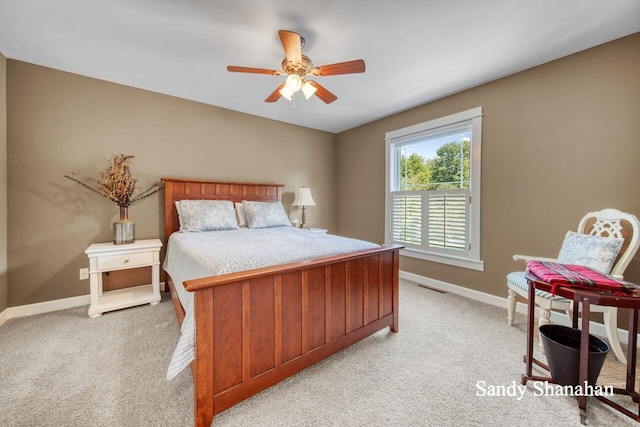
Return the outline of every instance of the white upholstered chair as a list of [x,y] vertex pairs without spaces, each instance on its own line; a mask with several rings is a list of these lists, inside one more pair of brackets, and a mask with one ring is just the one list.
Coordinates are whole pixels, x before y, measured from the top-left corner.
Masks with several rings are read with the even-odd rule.
[[[640,246],[640,222],[635,215],[622,212],[616,209],[605,209],[586,214],[579,223],[577,233],[582,234],[610,238],[620,238],[625,239],[619,252],[613,261],[613,265],[609,274],[615,278],[622,279],[624,272]],[[536,304],[540,310],[539,325],[550,323],[551,309],[563,310],[571,320],[572,310],[572,301],[552,295],[544,291],[536,290]],[[592,305],[591,312],[602,312],[605,330],[611,347],[619,361],[626,364],[626,359],[619,342],[617,331],[617,308]],[[508,324],[513,325],[516,302],[516,294],[528,299],[528,285],[524,275],[524,271],[507,274],[508,299]],[[513,255],[514,260],[539,260],[553,262],[557,259],[517,255]]]

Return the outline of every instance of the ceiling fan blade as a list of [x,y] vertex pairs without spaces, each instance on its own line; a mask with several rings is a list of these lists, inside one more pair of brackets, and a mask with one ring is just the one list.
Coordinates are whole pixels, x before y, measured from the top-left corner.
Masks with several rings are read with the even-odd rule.
[[316,89],[315,95],[327,104],[331,103],[336,100],[337,100],[337,97],[332,93],[318,83],[314,81],[309,81],[312,85],[316,87],[317,91]]
[[257,68],[246,67],[236,66],[227,66],[227,70],[230,72],[238,72],[249,73],[260,74],[277,75],[281,75],[283,71]]
[[276,102],[281,96],[280,92],[279,92],[286,84],[286,82],[284,82],[272,93],[265,99],[265,102]]
[[364,60],[360,59],[356,60],[333,64],[331,64],[312,68],[311,74],[318,76],[328,76],[344,74],[359,73],[363,73],[365,70],[365,64]]
[[282,30],[281,29],[278,33],[288,61],[294,64],[298,64],[302,62],[302,51],[301,38],[298,33]]

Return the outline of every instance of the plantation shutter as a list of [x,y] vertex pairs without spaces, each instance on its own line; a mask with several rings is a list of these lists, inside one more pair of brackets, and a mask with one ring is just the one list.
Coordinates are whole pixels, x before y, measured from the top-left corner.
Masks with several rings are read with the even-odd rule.
[[460,255],[467,254],[469,249],[468,241],[469,229],[469,223],[470,193],[469,189],[449,189],[447,190],[435,190],[427,192],[427,245],[430,250],[443,251],[459,251]]
[[423,204],[424,192],[418,191],[410,192],[392,192],[392,236],[394,242],[403,244],[421,246],[423,241]]

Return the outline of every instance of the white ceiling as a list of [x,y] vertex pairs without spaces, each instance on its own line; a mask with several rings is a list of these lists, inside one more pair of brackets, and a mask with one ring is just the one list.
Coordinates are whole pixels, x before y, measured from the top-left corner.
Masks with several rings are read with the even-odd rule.
[[[311,2],[300,0],[0,0],[0,52],[10,58],[209,104],[280,121],[336,133],[412,107],[640,31],[640,0],[543,0],[525,1],[503,0],[328,0]],[[263,102],[285,77],[226,72],[227,64],[279,70],[284,53],[276,31],[281,29],[299,32],[306,40],[305,52],[316,66],[364,58],[367,69],[364,74],[321,77],[315,79],[339,98],[328,106],[315,97],[308,100],[298,94],[295,111],[291,102],[282,98],[276,103]]]

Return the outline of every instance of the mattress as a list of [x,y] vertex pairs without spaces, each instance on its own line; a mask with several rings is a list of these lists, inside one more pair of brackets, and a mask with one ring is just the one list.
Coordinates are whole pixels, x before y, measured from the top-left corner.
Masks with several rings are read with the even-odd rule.
[[193,295],[184,289],[183,282],[188,280],[301,261],[379,247],[378,245],[360,240],[318,233],[290,227],[275,227],[277,228],[253,229],[243,228],[232,230],[199,232],[193,233],[174,233],[169,237],[164,264],[164,269],[173,279],[178,296],[185,311],[185,317],[181,329],[181,334],[167,371],[167,379],[172,379],[195,359],[195,324],[193,312]]

